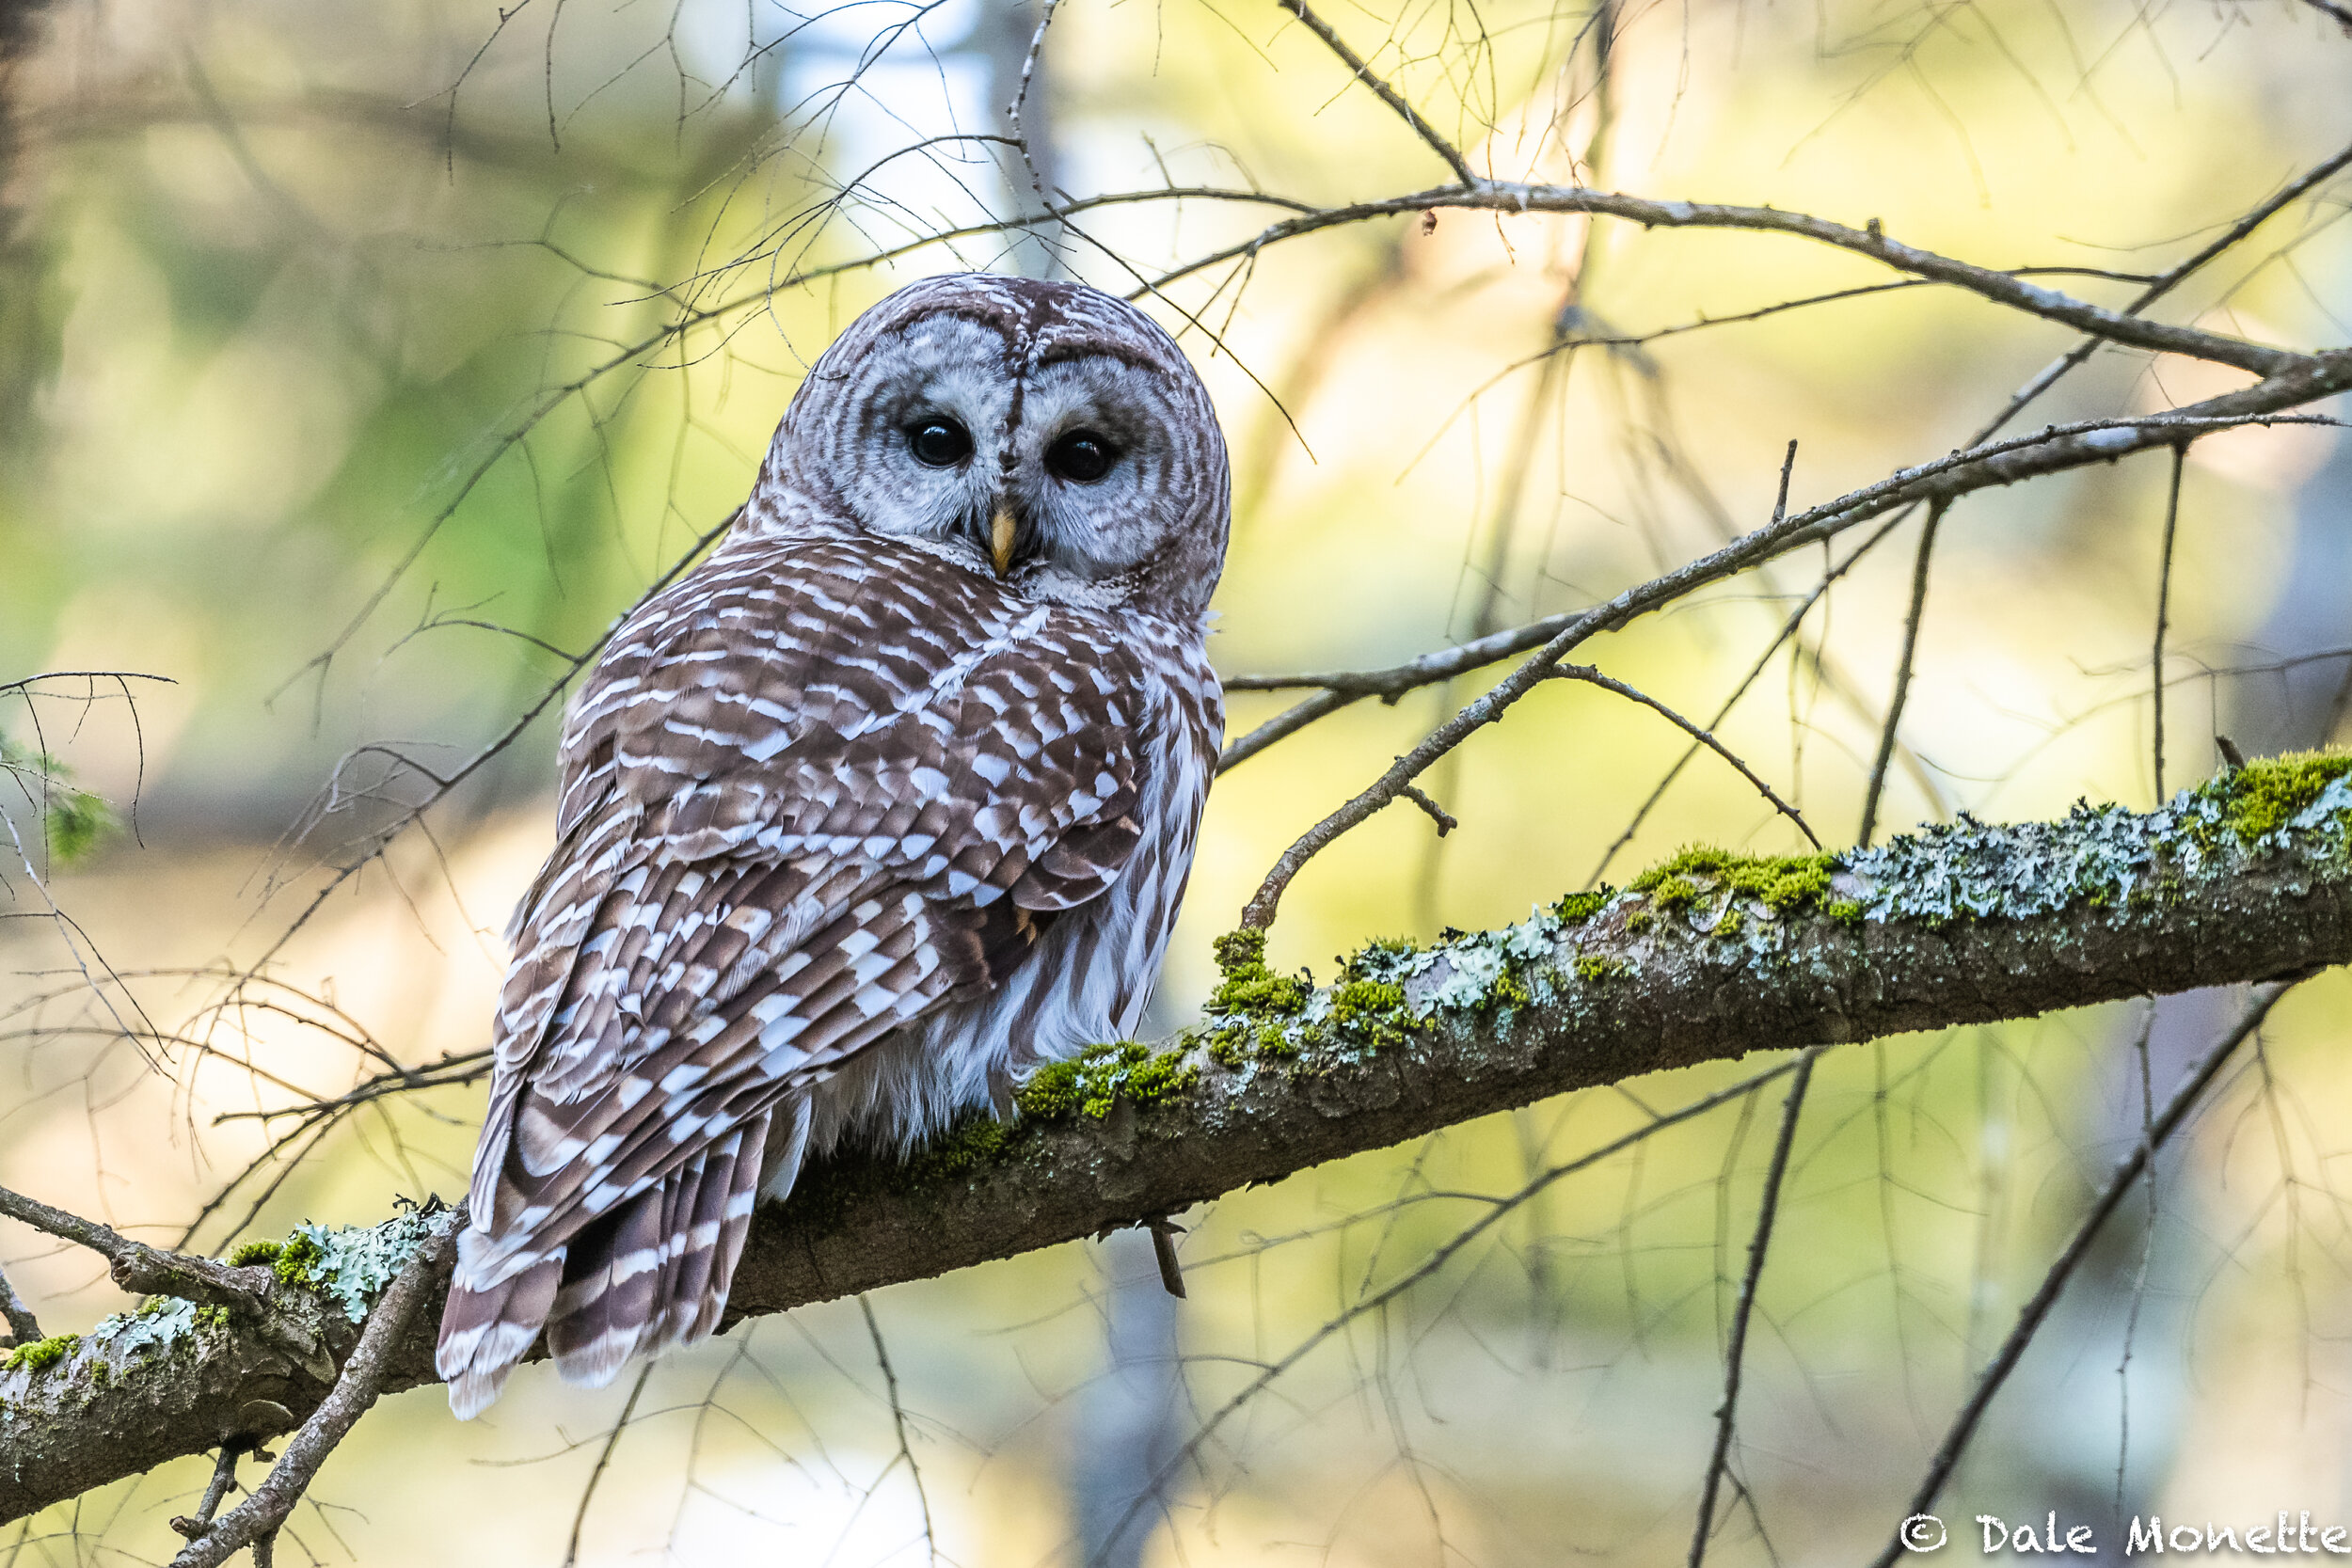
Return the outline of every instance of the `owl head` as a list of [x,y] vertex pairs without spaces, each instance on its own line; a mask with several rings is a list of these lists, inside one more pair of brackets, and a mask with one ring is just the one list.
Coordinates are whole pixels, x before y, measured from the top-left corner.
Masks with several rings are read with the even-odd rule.
[[799,389],[773,440],[743,526],[755,531],[866,532],[905,540],[999,579],[1020,597],[1190,621],[1200,616],[1220,575],[1229,528],[1230,484],[1226,447],[1204,386],[1172,338],[1134,306],[1081,284],[976,274],[937,276],[901,289],[866,311],[823,353]]

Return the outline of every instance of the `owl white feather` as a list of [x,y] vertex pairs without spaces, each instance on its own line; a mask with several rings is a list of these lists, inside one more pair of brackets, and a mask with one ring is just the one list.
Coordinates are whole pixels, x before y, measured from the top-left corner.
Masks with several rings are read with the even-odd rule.
[[973,1106],[1003,1106],[1018,1071],[1137,1028],[1181,901],[1222,726],[1221,690],[1204,655],[1206,607],[1222,567],[1229,520],[1228,457],[1206,390],[1172,339],[1132,306],[1080,285],[959,274],[904,288],[860,317],[816,363],[779,427],[752,495],[712,557],[624,622],[566,720],[556,848],[516,913],[516,951],[495,1023],[495,1072],[437,1360],[461,1418],[486,1406],[542,1329],[566,1379],[601,1386],[633,1356],[706,1338],[719,1326],[755,1198],[787,1193],[804,1159],[854,1140],[906,1151]]

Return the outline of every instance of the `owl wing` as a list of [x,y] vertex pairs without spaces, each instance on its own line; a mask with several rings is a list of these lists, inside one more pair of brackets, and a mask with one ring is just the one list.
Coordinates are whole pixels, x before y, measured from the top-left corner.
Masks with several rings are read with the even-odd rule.
[[[626,623],[566,727],[558,848],[522,911],[518,955],[501,1000],[491,1104],[475,1164],[469,1229],[442,1337],[443,1371],[489,1399],[545,1316],[566,1372],[610,1376],[631,1354],[715,1328],[776,1117],[789,1091],[822,1081],[860,1049],[939,1006],[985,992],[1024,958],[1046,921],[1106,890],[1137,844],[1136,731],[1147,672],[1105,624],[1012,599],[968,573],[905,546],[804,540],[723,554]],[[796,1162],[799,1139],[785,1126],[774,1144]]]

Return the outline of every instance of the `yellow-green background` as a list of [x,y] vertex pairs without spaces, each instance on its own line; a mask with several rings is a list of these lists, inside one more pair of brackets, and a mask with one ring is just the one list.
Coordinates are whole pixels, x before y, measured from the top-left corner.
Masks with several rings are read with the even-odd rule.
[[[501,31],[490,4],[68,3],[16,76],[15,228],[0,279],[0,671],[129,670],[178,683],[137,689],[136,719],[107,685],[51,684],[41,736],[126,829],[90,860],[42,878],[84,935],[72,948],[12,862],[0,927],[0,1182],[167,1241],[260,1148],[262,1133],[221,1114],[284,1102],[246,1062],[318,1094],[372,1070],[347,1045],[258,1008],[201,1017],[157,1063],[113,1036],[73,955],[125,974],[149,1018],[177,1028],[214,992],[176,972],[268,951],[375,820],[364,758],[341,773],[344,810],[312,820],[339,759],[396,741],[431,766],[453,764],[545,688],[551,656],[468,618],[572,649],[739,499],[801,368],[857,309],[900,282],[1000,248],[985,239],[762,297],[793,264],[847,261],[937,216],[850,206],[820,229],[793,219],[870,158],[878,111],[825,139],[786,102],[830,60],[784,49],[779,77],[716,92],[670,37],[741,31],[727,3],[526,8]],[[2315,8],[1994,2],[1967,8],[1713,3],[1619,16],[1606,183],[1645,195],[1771,204],[1858,224],[1986,264],[2158,270],[2352,135],[2352,46]],[[1720,1337],[1778,1092],[1556,1188],[1386,1312],[1334,1338],[1212,1443],[1149,1560],[1157,1563],[1630,1562],[1681,1560],[1718,1395]],[[1824,1057],[1752,1341],[1741,1468],[1782,1561],[1851,1561],[1876,1548],[1963,1388],[2114,1154],[2130,1007],[1847,1049]],[[1229,673],[1386,665],[1459,637],[1581,219],[1386,217],[1266,250],[1243,288],[1170,293],[1222,341],[1187,331],[1235,450],[1234,540],[1215,654]],[[1501,613],[1513,621],[1607,596],[1769,515],[1785,443],[1805,504],[1942,454],[2072,339],[1954,292],[1901,292],[1684,335],[1640,356],[1584,350],[1537,430]],[[2137,1353],[2133,1448],[2167,1517],[2253,1522],[2303,1507],[2350,1523],[2344,1212],[2333,1182],[2347,1143],[2341,977],[2292,998],[2196,1128],[2176,1195],[2186,1263],[2155,1288],[2185,1328]],[[1931,802],[1899,771],[1885,818],[2151,800],[2147,673],[2163,519],[2160,457],[1984,494],[1946,521],[1904,733],[1939,773]],[[582,1561],[920,1561],[919,1517],[855,1307],[835,1303],[663,1363],[598,1491]],[[1066,1],[1043,74],[1061,179],[1075,193],[1248,182],[1316,202],[1389,196],[1438,183],[1443,167],[1272,5]],[[1429,821],[1400,808],[1352,833],[1298,879],[1273,939],[1281,965],[1317,964],[1364,938],[1496,924],[1583,881],[1683,742],[1656,717],[1586,686],[1542,691],[1429,781],[1462,827],[1433,855]],[[1635,1123],[1629,1098],[1600,1090],[1231,1197],[1196,1215],[1181,1309],[1197,1407],[1209,1409],[1515,1185]],[[1065,1560],[1077,1408],[1101,1362],[1112,1251],[1075,1244],[877,1299],[945,1555],[966,1564]],[[269,973],[331,1002],[406,1061],[482,1045],[504,949],[498,935],[548,843],[553,727],[545,721],[320,909]],[[328,1562],[554,1562],[623,1389],[575,1391],[527,1370],[491,1415],[469,1427],[423,1390],[389,1401],[333,1460],[294,1522]],[[1502,174],[1565,181],[1591,135],[1583,13],[1521,4],[1329,13],[1477,162]],[[2331,432],[2283,428],[2215,438],[2185,474],[2170,610],[2174,674],[2247,660],[2286,583],[2296,505],[2352,509]],[[1899,642],[1914,533],[1867,561],[1807,624],[1823,667],[1779,658],[1722,733],[1836,843],[1851,838]],[[1247,765],[1214,798],[1165,992],[1171,1021],[1190,1018],[1210,979],[1206,944],[1299,832],[1477,685],[1361,705]],[[1649,330],[1884,277],[1794,239],[1604,225],[1582,304],[1609,330]],[[2344,187],[2296,207],[2166,306],[2176,317],[2302,347],[2352,340]],[[274,1193],[246,1233],[367,1220],[400,1195],[456,1195],[480,1090],[353,1119]],[[1798,556],[1587,647],[1590,658],[1704,717],[1821,568]],[[2024,1380],[1948,1512],[2040,1516],[2055,1465],[2112,1474],[2118,1433]],[[206,1469],[196,1460],[51,1512],[23,1538],[23,1561],[160,1560]],[[1612,874],[1619,879],[1680,842],[1797,843],[1724,767],[1687,769]],[[2028,422],[2167,407],[2246,379],[2193,364],[2102,356]],[[1271,215],[1230,204],[1113,210],[1086,230],[1149,271],[1240,239]],[[51,1328],[81,1328],[124,1304],[90,1258],[0,1237],[0,1258]],[[2169,787],[2214,765],[2208,689],[2173,689]],[[1655,1108],[1711,1088],[1735,1067],[1629,1085]],[[1133,286],[1102,247],[1073,251],[1082,276]],[[2115,1343],[2070,1351],[2112,1394]],[[1766,1560],[1743,1515],[1715,1549]],[[683,340],[663,335],[681,309],[727,311]],[[0,732],[28,742],[33,716],[0,703]],[[2132,286],[2052,279],[2120,304]]]

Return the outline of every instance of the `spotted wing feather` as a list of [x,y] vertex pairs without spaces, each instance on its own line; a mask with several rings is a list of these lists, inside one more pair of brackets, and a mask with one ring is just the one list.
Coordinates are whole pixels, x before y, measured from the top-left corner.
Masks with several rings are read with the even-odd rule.
[[488,1402],[543,1316],[566,1375],[604,1381],[632,1354],[713,1331],[757,1189],[787,1184],[806,1130],[804,1093],[878,1040],[946,1005],[987,993],[1019,964],[1055,915],[1100,896],[1138,842],[1133,702],[1145,674],[1112,626],[1084,613],[1026,604],[911,546],[803,538],[723,553],[628,621],[567,724],[558,850],[520,919],[518,958],[501,1003],[490,1115],[470,1197],[472,1225],[442,1329],[440,1362],[460,1408]]

